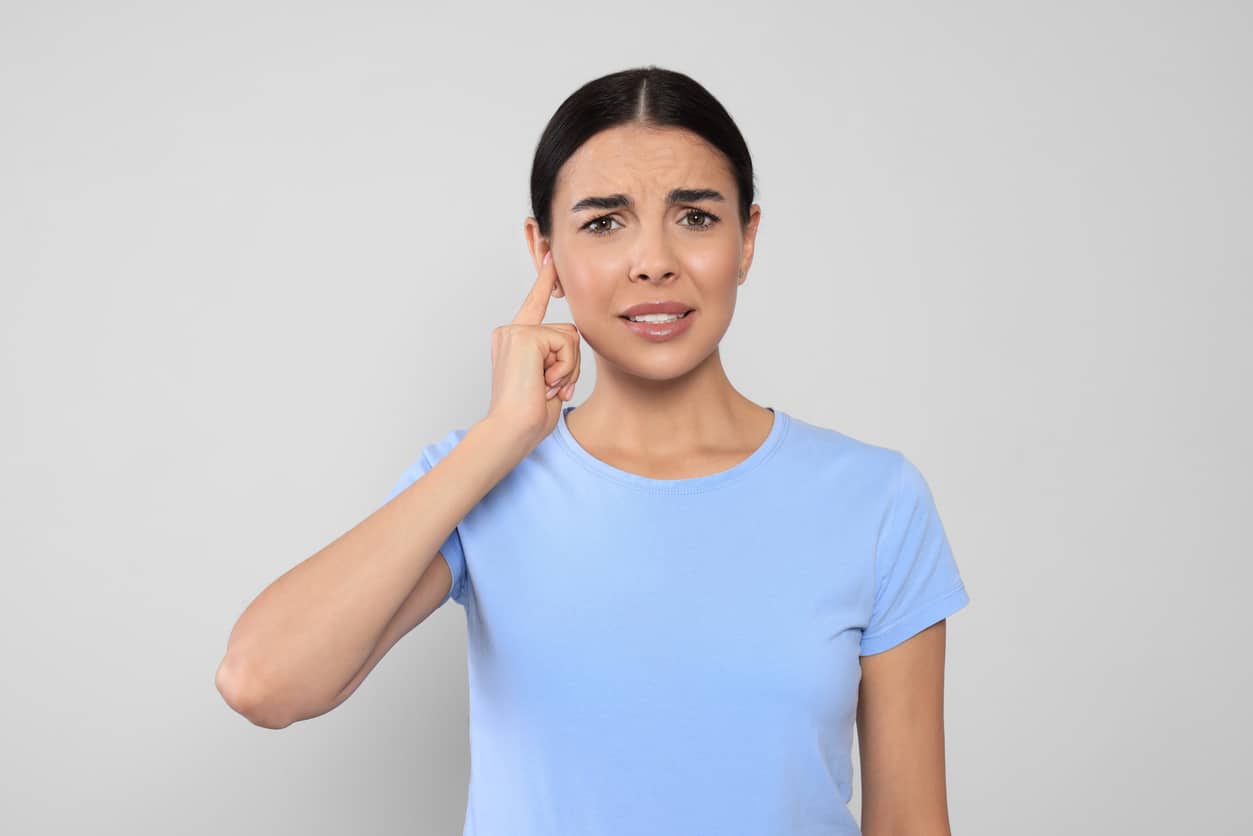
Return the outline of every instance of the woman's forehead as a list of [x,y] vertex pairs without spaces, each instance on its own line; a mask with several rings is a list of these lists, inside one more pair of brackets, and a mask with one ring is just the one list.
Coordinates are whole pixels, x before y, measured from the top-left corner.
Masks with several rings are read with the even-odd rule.
[[645,129],[632,127],[611,129],[595,135],[586,142],[563,165],[558,175],[555,193],[568,205],[589,195],[628,194],[642,200],[664,199],[674,188],[710,188],[724,192],[731,177],[721,153],[700,137],[681,129]]

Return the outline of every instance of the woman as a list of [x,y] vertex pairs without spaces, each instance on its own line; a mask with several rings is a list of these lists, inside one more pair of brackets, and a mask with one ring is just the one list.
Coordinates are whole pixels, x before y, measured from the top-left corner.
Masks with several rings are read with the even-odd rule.
[[[240,619],[218,681],[229,702],[255,722],[275,729],[330,710],[347,698],[399,638],[450,598],[465,607],[468,630],[472,771],[464,832],[489,836],[543,834],[948,834],[942,709],[945,618],[969,602],[926,482],[906,457],[748,400],[728,380],[717,350],[750,269],[759,219],[748,148],[729,115],[703,87],[680,73],[649,67],[611,74],[581,87],[558,108],[539,141],[531,179],[533,211],[524,228],[539,276],[514,320],[492,332],[492,398],[486,418],[425,447],[376,513],[268,588]],[[580,339],[596,353],[597,385],[581,406],[568,405],[580,377]],[[853,722],[858,728],[862,783],[862,830],[849,812]],[[543,323],[551,296],[566,298],[574,324]]]

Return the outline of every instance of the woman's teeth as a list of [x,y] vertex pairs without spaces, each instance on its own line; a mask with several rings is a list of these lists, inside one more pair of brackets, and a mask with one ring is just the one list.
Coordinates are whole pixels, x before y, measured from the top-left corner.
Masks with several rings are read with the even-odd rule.
[[628,317],[631,321],[657,323],[661,323],[673,321],[686,316],[686,312],[683,314],[650,314]]

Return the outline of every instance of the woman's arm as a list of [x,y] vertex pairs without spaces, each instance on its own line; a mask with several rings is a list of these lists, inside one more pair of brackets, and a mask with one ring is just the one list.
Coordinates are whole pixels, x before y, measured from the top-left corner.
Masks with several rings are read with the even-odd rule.
[[455,526],[525,455],[514,431],[500,431],[494,420],[485,419],[471,427],[463,439],[428,472],[356,526],[270,584],[241,615],[233,629],[216,678],[217,687],[230,706],[258,725],[276,729],[325,713],[344,700],[378,661],[380,642],[390,646],[437,607],[449,589],[447,568],[427,572]]
[[861,676],[857,712],[862,794],[861,825],[863,836],[951,836],[947,810],[943,708],[945,637],[946,623],[942,620],[884,652],[861,657]]

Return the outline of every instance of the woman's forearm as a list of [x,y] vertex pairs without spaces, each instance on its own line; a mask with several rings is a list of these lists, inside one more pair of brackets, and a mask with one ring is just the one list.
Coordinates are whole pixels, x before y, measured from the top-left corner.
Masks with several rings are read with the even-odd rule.
[[295,717],[314,716],[329,707],[370,656],[391,619],[421,577],[455,526],[525,455],[523,445],[485,420],[475,424],[439,463],[383,507],[266,587],[240,616],[231,633],[218,676],[219,689],[230,705],[260,725],[281,729]]

